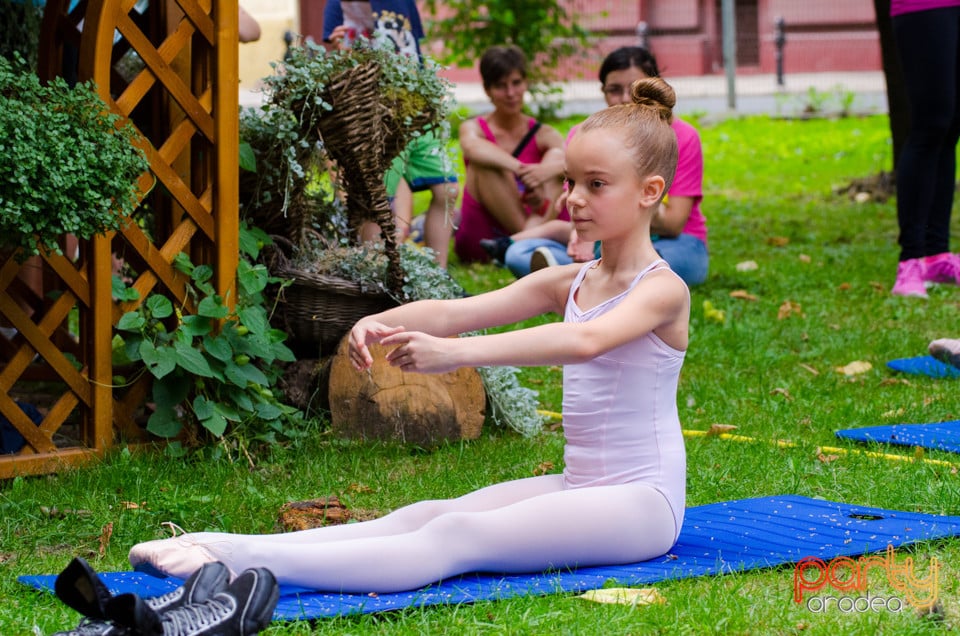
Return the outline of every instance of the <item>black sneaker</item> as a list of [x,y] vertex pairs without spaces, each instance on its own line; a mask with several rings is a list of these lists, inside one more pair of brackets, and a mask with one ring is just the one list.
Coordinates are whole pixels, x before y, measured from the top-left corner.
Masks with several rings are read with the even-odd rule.
[[107,617],[105,608],[112,595],[107,587],[88,563],[82,557],[75,557],[57,577],[54,584],[54,590],[57,597],[64,603],[84,616],[95,619],[103,619]]
[[[78,557],[73,560],[55,581],[55,593],[64,603],[86,616],[75,630],[60,633],[54,636],[121,636],[134,633],[123,625],[134,624],[125,612],[132,611],[130,598],[138,598],[133,595],[122,595],[126,600],[115,601],[107,587],[84,559]],[[158,596],[137,600],[152,611],[161,612],[192,603],[200,603],[225,590],[229,582],[229,569],[219,561],[204,565],[186,580],[184,584],[171,592]]]
[[279,589],[275,578],[271,572],[264,568],[255,568],[244,572],[224,590],[214,594],[205,601],[175,606],[159,612],[149,607],[146,601],[132,594],[119,595],[110,602],[108,609],[114,621],[132,629],[134,634],[165,636],[246,636],[258,633],[269,624],[279,598]]
[[136,634],[128,628],[117,625],[109,621],[89,618],[84,618],[75,629],[67,631],[57,632],[50,636],[136,636]]
[[511,238],[507,237],[498,237],[491,239],[480,239],[479,244],[493,260],[502,264],[505,263],[505,254],[507,250],[513,242]]
[[212,562],[205,564],[185,581],[183,585],[168,593],[159,596],[146,598],[144,602],[152,609],[157,612],[163,612],[183,605],[201,603],[228,588],[230,574],[228,568],[222,562]]

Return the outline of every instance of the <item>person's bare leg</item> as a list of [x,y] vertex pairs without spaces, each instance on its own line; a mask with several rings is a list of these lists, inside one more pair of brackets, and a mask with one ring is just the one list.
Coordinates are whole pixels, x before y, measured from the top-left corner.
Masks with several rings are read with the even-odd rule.
[[381,229],[378,224],[370,221],[362,223],[359,233],[361,242],[375,242],[381,240]]
[[[398,184],[392,203],[392,208],[396,229],[396,239],[398,243],[405,240],[409,232],[412,215],[413,201],[412,191],[406,181],[401,179]],[[376,242],[382,238],[380,226],[376,223],[367,221],[360,227],[360,242]]]
[[396,238],[398,243],[403,242],[409,234],[413,215],[413,193],[408,183],[403,178],[399,182],[393,199],[392,206],[395,224],[397,229]]
[[459,191],[457,183],[442,183],[431,186],[431,198],[429,206],[425,213],[424,226],[424,238],[426,246],[434,251],[438,264],[443,268],[447,268],[449,247],[453,231],[453,211]]
[[524,229],[526,216],[514,176],[506,171],[471,166],[467,175],[467,188],[471,194],[483,207],[505,230],[509,235]]

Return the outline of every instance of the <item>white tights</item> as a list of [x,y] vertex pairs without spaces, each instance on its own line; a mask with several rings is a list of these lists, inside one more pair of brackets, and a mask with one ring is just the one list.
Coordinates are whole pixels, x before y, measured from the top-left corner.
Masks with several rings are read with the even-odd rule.
[[621,564],[649,559],[666,553],[676,540],[675,518],[665,497],[652,487],[641,483],[565,489],[561,475],[547,475],[496,484],[453,499],[424,501],[403,507],[381,518],[370,521],[281,534],[251,535],[220,533],[195,533],[135,545],[129,553],[132,566],[145,562],[170,575],[185,579],[205,562],[222,560],[235,574],[254,566],[268,566],[280,583],[320,590],[364,593],[412,590],[445,578],[472,571],[518,573],[568,567]]

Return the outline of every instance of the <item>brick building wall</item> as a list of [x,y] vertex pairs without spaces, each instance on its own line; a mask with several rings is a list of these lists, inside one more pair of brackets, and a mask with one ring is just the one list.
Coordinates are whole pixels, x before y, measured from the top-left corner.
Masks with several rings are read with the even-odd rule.
[[[783,66],[786,73],[881,70],[880,48],[872,0],[735,0],[737,29],[737,74],[774,73],[776,68],[777,19],[783,19],[786,41],[783,51]],[[656,55],[665,75],[677,77],[722,74],[722,0],[566,0],[571,15],[596,35],[595,45],[585,61],[572,61],[564,66],[563,75],[570,79],[593,75],[598,59],[617,46],[638,43],[638,27],[645,25],[646,43]],[[264,35],[260,42],[243,45],[241,49],[241,77],[245,86],[270,72],[269,61],[282,55],[282,34],[287,30],[320,39],[324,0],[242,0],[241,4],[262,23]],[[449,69],[447,76],[456,81],[478,81],[478,73],[472,69]],[[421,5],[422,16],[426,22],[431,17]]]

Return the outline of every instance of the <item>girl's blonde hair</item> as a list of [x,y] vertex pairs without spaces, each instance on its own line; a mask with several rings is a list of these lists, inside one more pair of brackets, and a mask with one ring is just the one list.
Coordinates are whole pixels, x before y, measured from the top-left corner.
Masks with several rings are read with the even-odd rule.
[[632,152],[638,175],[642,178],[655,174],[663,177],[665,181],[664,193],[669,190],[675,175],[678,155],[677,138],[671,126],[676,98],[673,88],[660,77],[640,78],[631,85],[631,102],[610,107],[591,115],[579,128],[579,132],[586,132],[593,129],[620,128],[625,131],[624,137],[625,145]]

